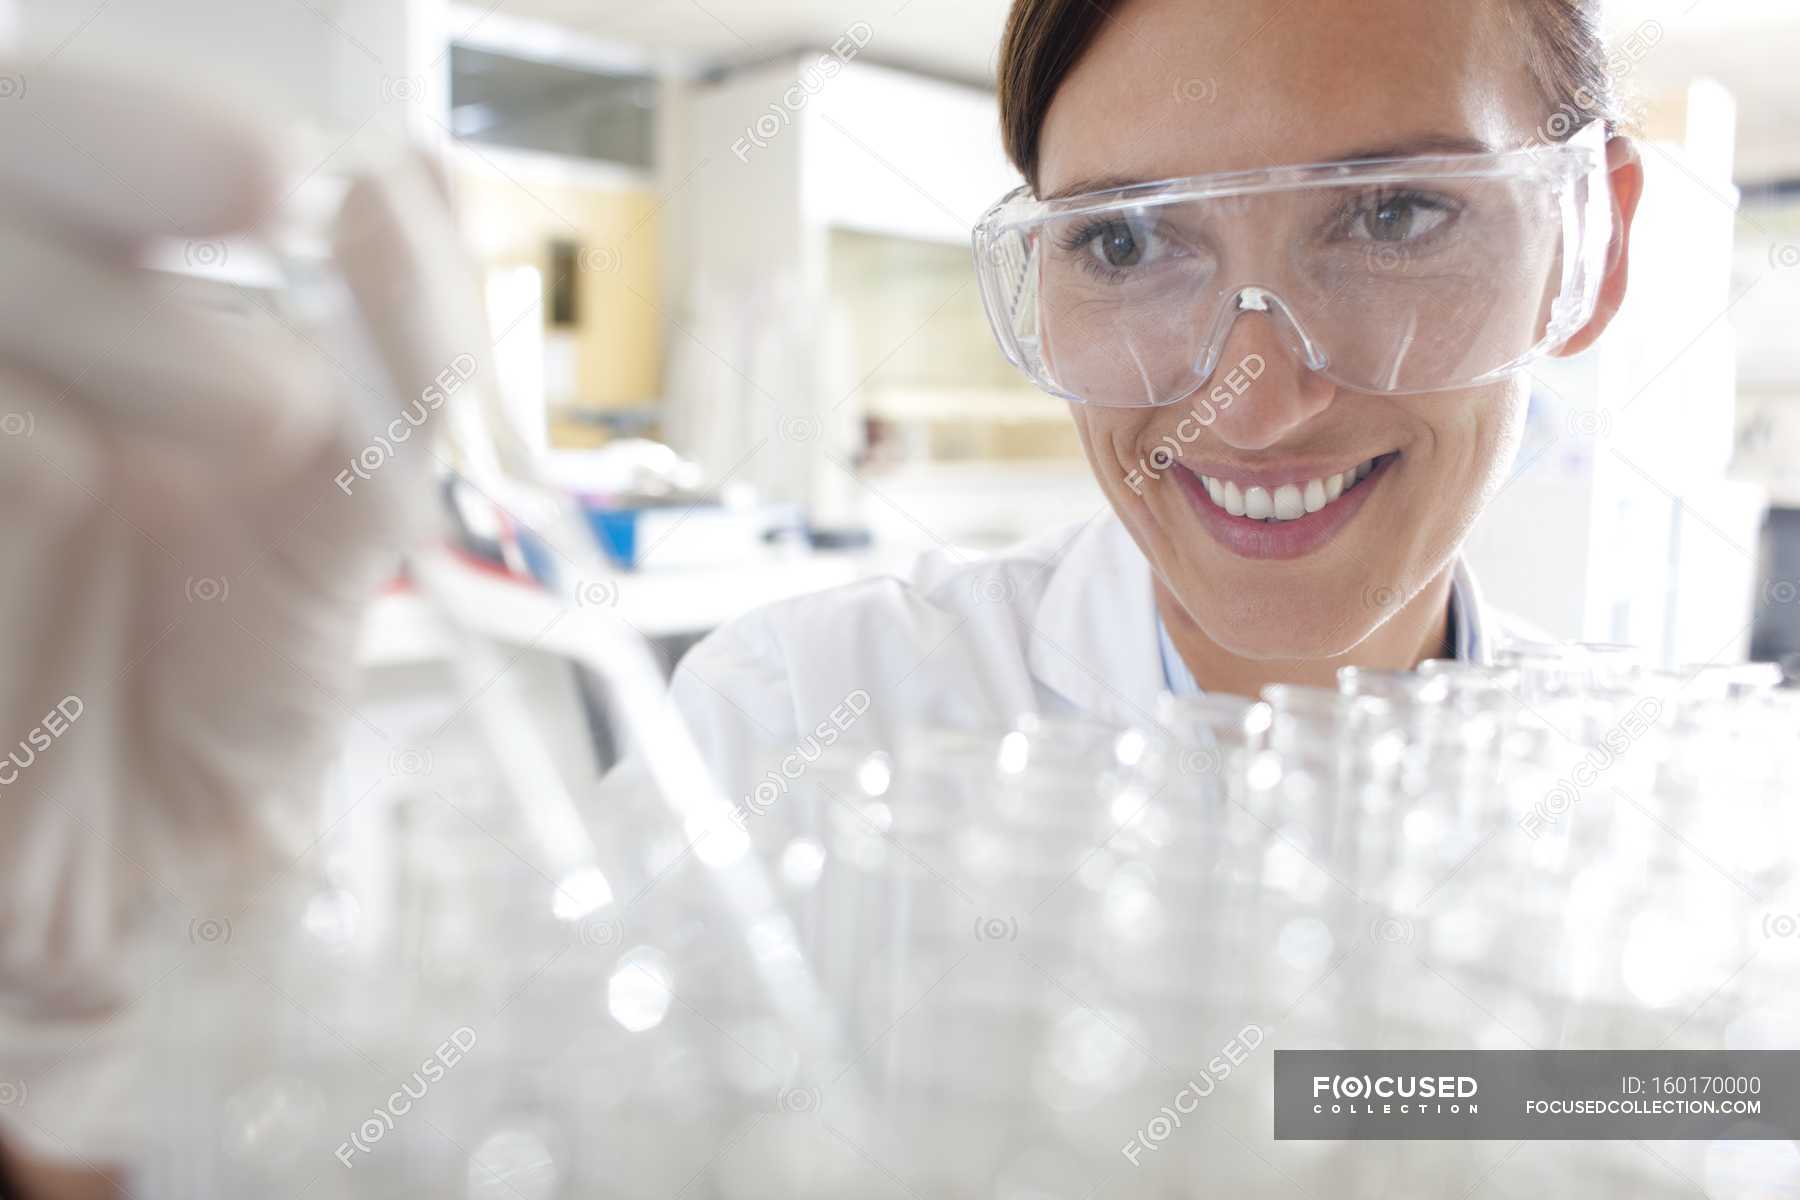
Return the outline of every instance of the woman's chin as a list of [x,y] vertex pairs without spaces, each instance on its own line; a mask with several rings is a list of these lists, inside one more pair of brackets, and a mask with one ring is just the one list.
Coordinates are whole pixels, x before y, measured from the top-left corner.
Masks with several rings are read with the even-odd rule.
[[1368,610],[1358,597],[1352,596],[1337,604],[1319,604],[1316,596],[1298,601],[1292,596],[1269,596],[1243,598],[1210,597],[1191,607],[1189,613],[1226,614],[1223,620],[1214,618],[1198,621],[1204,634],[1221,649],[1238,658],[1255,662],[1327,661],[1348,654],[1381,624],[1382,613]]

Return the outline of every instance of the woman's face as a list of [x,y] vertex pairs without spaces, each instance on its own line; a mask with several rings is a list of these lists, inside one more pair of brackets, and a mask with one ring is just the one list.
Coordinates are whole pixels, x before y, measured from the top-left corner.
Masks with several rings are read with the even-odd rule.
[[[1249,659],[1314,659],[1340,655],[1359,643],[1444,571],[1480,510],[1501,485],[1518,445],[1528,393],[1523,376],[1464,390],[1395,397],[1353,392],[1306,369],[1291,353],[1274,316],[1247,312],[1236,320],[1201,397],[1159,408],[1071,407],[1091,466],[1111,502],[1169,590],[1214,643]],[[1473,143],[1506,150],[1528,145],[1549,111],[1524,62],[1523,33],[1505,23],[1500,0],[1436,3],[1423,0],[1296,0],[1274,7],[1260,0],[1134,0],[1119,7],[1054,98],[1040,137],[1040,196],[1098,178],[1145,180],[1343,158],[1371,148]],[[1373,471],[1293,529],[1231,514],[1209,496],[1209,478],[1229,504],[1228,483],[1244,496],[1255,486],[1282,512],[1281,485],[1331,494],[1373,461]],[[1204,427],[1193,419],[1196,402],[1224,384],[1235,398]],[[1170,445],[1182,446],[1179,459],[1150,478],[1145,463],[1167,464]]]

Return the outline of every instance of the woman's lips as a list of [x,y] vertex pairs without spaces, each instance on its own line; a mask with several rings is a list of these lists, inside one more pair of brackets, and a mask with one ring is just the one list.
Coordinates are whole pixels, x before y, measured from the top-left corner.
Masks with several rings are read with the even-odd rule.
[[1242,557],[1257,559],[1288,559],[1301,557],[1328,543],[1360,510],[1399,455],[1392,453],[1377,457],[1369,473],[1323,508],[1292,520],[1270,521],[1232,515],[1214,503],[1198,473],[1180,465],[1174,474],[1203,526],[1223,547]]

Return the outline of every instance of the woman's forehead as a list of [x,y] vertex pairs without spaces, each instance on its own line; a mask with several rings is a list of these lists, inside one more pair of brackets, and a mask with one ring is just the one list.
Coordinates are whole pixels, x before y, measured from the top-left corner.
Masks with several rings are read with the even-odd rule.
[[1256,0],[1132,0],[1118,7],[1057,91],[1041,131],[1039,185],[1043,194],[1071,191],[1088,179],[1154,179],[1282,164],[1376,156],[1376,152],[1433,153],[1514,148],[1529,136],[1544,105],[1525,59],[1524,35],[1503,14],[1511,0],[1460,0],[1455,4],[1404,0],[1291,0],[1285,7]]

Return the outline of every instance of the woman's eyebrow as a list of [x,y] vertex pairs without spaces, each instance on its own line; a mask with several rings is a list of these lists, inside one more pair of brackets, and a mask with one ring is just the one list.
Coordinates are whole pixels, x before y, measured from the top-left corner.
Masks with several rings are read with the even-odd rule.
[[1435,133],[1426,133],[1384,145],[1364,147],[1325,161],[1335,163],[1341,163],[1375,159],[1387,159],[1452,154],[1485,154],[1498,153],[1500,148],[1484,140],[1470,136]]
[[1080,179],[1041,198],[1042,200],[1049,201],[1101,191],[1107,191],[1154,181],[1149,179],[1142,179],[1120,175],[1107,175]]
[[[1364,161],[1455,154],[1487,154],[1500,152],[1500,148],[1482,139],[1464,135],[1426,133],[1382,145],[1366,146],[1326,159],[1314,161],[1327,165]],[[1137,176],[1109,174],[1079,179],[1040,198],[1046,201],[1156,182],[1181,176]],[[1270,164],[1275,167],[1301,164]]]

